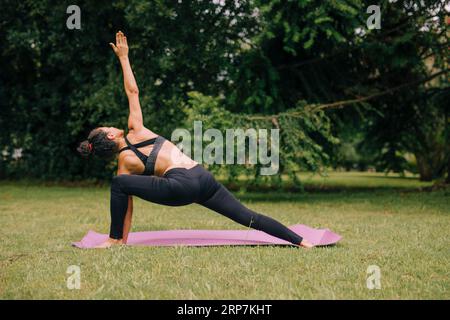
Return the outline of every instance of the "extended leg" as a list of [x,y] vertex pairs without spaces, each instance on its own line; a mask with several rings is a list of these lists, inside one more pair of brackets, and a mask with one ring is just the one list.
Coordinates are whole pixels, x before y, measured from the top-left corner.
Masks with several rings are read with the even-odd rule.
[[279,222],[267,216],[255,212],[247,208],[236,199],[232,193],[227,190],[221,183],[220,186],[210,199],[200,204],[225,216],[245,226],[259,230],[276,237],[290,242],[299,246],[303,239],[303,238]]

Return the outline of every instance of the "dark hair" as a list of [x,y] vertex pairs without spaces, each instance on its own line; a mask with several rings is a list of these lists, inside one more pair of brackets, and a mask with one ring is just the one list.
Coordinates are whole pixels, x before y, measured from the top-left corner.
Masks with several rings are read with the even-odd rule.
[[97,155],[102,158],[109,158],[113,156],[117,151],[117,145],[114,141],[107,138],[107,133],[99,128],[96,128],[91,131],[87,139],[81,142],[77,150],[82,156],[87,157],[93,154]]

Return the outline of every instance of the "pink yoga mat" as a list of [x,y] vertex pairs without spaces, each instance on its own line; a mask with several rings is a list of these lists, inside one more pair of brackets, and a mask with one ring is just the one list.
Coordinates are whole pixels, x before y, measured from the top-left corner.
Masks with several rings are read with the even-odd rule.
[[[138,246],[209,246],[232,245],[292,245],[290,242],[277,238],[257,230],[250,229],[248,230],[179,230],[157,231],[133,232],[129,234],[127,245]],[[336,244],[342,237],[328,229],[315,229],[304,225],[299,224],[288,227],[293,231],[316,246],[321,246]],[[90,229],[81,241],[72,243],[72,245],[81,248],[92,248],[102,243],[108,239],[108,235],[94,232]]]

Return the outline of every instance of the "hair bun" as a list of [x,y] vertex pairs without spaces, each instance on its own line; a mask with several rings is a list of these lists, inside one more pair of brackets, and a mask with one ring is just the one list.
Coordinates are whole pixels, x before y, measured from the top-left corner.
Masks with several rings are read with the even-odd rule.
[[84,140],[86,141],[81,142],[77,150],[82,156],[87,157],[91,154],[93,153],[92,146],[92,145],[88,140]]

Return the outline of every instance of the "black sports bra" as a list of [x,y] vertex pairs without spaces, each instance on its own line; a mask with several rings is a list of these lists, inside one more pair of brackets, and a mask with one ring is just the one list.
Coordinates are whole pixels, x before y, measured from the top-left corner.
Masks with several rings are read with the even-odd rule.
[[[163,144],[166,139],[161,136],[157,136],[157,137],[132,145],[125,136],[125,140],[128,145],[120,150],[119,149],[119,153],[125,150],[132,150],[136,155],[143,163],[145,167],[145,169],[142,175],[154,175],[155,164],[159,152]],[[148,157],[145,155],[137,149],[149,145],[154,145],[154,146]]]

